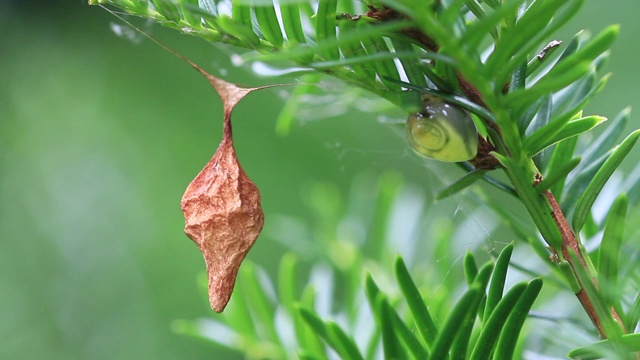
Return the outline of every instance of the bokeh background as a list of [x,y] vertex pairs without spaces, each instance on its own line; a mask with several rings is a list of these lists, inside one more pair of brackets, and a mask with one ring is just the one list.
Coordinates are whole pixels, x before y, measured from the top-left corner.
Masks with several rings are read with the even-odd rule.
[[[184,236],[179,202],[185,187],[211,156],[219,141],[221,112],[218,98],[206,82],[191,68],[146,39],[117,37],[111,27],[119,21],[99,7],[90,7],[83,1],[0,0],[0,359],[228,359],[239,357],[216,346],[172,332],[174,320],[214,316],[196,280],[205,265],[194,244]],[[385,120],[398,118],[398,114],[361,111],[368,103],[359,101],[345,113],[331,114],[320,120],[302,119],[287,137],[277,136],[273,124],[284,102],[281,89],[253,93],[234,111],[236,144],[243,166],[261,189],[267,220],[265,231],[248,257],[254,262],[272,271],[285,249],[268,217],[291,216],[306,224],[315,221],[305,201],[309,184],[320,182],[331,183],[344,194],[363,173],[372,178],[393,169],[427,193],[460,174],[453,166],[425,163],[408,152],[400,131]],[[612,22],[622,24],[622,33],[607,67],[615,74],[603,92],[586,111],[612,117],[628,105],[639,107],[637,83],[640,74],[639,1],[611,3],[591,0],[557,38],[568,41],[580,28],[596,32]],[[230,64],[231,51],[154,25],[144,29],[211,71],[235,82],[252,85],[276,82]],[[640,157],[637,149],[624,166],[629,169]],[[632,127],[640,126],[640,117],[632,115]]]

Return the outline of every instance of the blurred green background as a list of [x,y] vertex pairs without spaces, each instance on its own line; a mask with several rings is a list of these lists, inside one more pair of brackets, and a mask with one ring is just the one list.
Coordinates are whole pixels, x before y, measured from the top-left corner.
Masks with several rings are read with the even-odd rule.
[[[0,1],[0,228],[0,359],[168,359],[233,358],[220,348],[171,332],[173,320],[214,316],[196,280],[205,265],[194,244],[184,234],[179,202],[186,185],[206,163],[217,146],[221,128],[221,107],[213,90],[195,71],[148,40],[130,41],[115,35],[110,26],[119,21],[99,7],[90,7],[83,1]],[[382,120],[399,114],[375,114],[351,108],[345,113],[301,122],[288,137],[276,136],[273,123],[284,101],[281,88],[252,94],[234,111],[236,145],[243,167],[261,189],[266,216],[265,231],[248,257],[271,271],[285,250],[268,218],[283,213],[310,224],[314,218],[305,203],[305,189],[313,182],[329,182],[345,193],[355,177],[365,172],[374,178],[387,170],[396,170],[428,193],[460,174],[454,166],[425,163],[411,154],[403,142],[402,133]],[[557,38],[566,40],[583,27],[596,32],[611,23],[620,23],[623,31],[608,66],[615,77],[586,111],[612,117],[627,105],[640,105],[637,88],[639,56],[640,2],[611,3],[592,0]],[[232,81],[252,85],[275,82],[231,65],[230,51],[155,25],[144,29],[209,70]],[[640,158],[636,150],[627,168]],[[633,115],[633,128],[638,127],[638,116]]]

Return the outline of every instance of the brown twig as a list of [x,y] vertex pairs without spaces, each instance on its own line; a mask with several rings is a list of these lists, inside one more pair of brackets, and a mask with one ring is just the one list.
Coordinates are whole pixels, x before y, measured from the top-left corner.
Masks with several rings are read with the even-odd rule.
[[[584,258],[579,241],[576,236],[565,217],[554,195],[547,189],[544,194],[552,209],[552,216],[562,236],[562,256],[576,272],[575,267],[580,266],[588,271],[588,266]],[[575,294],[591,320],[596,327],[601,338],[606,339],[607,336],[604,330],[600,319],[595,310],[594,305],[582,286],[581,289]],[[611,311],[614,318],[620,325],[625,334],[627,331],[616,310],[612,307]],[[579,260],[580,264],[575,264],[570,255],[570,250],[575,253]],[[598,288],[597,279],[592,277],[591,280],[596,288]]]
[[[584,259],[577,239],[574,232],[569,225],[554,195],[547,189],[544,194],[552,209],[552,216],[561,234],[562,240],[562,248],[561,250],[563,258],[574,268],[574,274],[576,264],[574,264],[569,251],[570,248],[577,256],[580,262],[580,266],[587,269],[587,265]],[[596,327],[599,333],[601,338],[607,338],[600,320],[593,305],[585,292],[582,286],[580,291],[575,294],[593,323]],[[592,280],[597,287],[595,278]]]

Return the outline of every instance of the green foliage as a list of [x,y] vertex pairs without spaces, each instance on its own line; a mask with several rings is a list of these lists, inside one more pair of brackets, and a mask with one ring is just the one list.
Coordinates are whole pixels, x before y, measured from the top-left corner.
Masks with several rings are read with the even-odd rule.
[[[514,233],[531,247],[571,289],[586,294],[580,304],[597,318],[593,323],[606,342],[576,350],[581,355],[607,347],[623,358],[636,338],[623,333],[633,331],[640,316],[637,288],[630,296],[621,296],[619,255],[625,245],[621,228],[625,223],[627,203],[623,195],[607,205],[607,221],[597,221],[592,207],[637,141],[640,131],[633,132],[617,145],[630,113],[624,109],[598,137],[581,147],[578,138],[607,122],[603,116],[583,115],[583,108],[603,88],[609,76],[601,71],[619,29],[612,25],[593,36],[581,31],[563,48],[548,39],[582,6],[582,0],[450,1],[391,0],[363,3],[347,0],[295,1],[196,1],[91,0],[95,3],[114,5],[131,14],[149,18],[193,36],[246,49],[243,58],[248,61],[257,59],[306,68],[311,73],[294,92],[278,120],[278,132],[285,134],[292,127],[301,96],[310,93],[321,72],[341,80],[353,88],[368,91],[407,111],[415,111],[421,94],[436,95],[471,112],[486,135],[485,146],[474,161],[462,165],[468,173],[439,193],[440,200],[459,192],[482,179],[517,198],[530,216],[533,224],[523,224],[497,202],[483,199]],[[279,356],[293,355],[275,326],[274,309],[282,307],[293,324],[300,358],[324,358],[327,346],[344,358],[372,358],[379,343],[386,358],[446,358],[512,358],[522,324],[540,289],[540,280],[518,283],[503,295],[511,247],[506,247],[496,263],[478,268],[472,255],[465,256],[464,269],[469,286],[437,326],[401,259],[396,260],[395,272],[402,296],[380,290],[371,277],[366,277],[363,288],[359,270],[371,257],[384,264],[384,243],[381,239],[394,191],[379,194],[375,220],[364,256],[340,243],[324,243],[348,259],[337,261],[328,250],[325,260],[343,276],[347,320],[343,323],[322,320],[328,315],[314,312],[314,294],[327,289],[297,288],[292,280],[282,278],[279,301],[270,299],[253,270],[244,270],[238,283],[252,284],[242,292],[255,321],[265,327],[242,335],[248,337],[241,344],[258,344]],[[377,327],[366,346],[348,336],[355,331],[353,320],[364,292]],[[601,248],[588,252],[581,243],[594,243],[604,231]],[[500,183],[488,174],[501,170],[509,184]],[[235,316],[224,317],[229,326],[239,332]],[[287,257],[282,266],[293,271],[296,261]],[[622,190],[638,190],[639,176]],[[551,262],[540,238],[546,243],[555,259]],[[401,298],[410,311],[399,311]],[[593,280],[599,279],[602,285],[599,289]]]

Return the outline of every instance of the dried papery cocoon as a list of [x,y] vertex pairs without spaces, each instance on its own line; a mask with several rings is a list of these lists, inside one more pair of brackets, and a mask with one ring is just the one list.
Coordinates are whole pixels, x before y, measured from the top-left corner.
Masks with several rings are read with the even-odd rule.
[[232,110],[242,98],[252,91],[263,88],[242,88],[209,74],[190,61],[186,60],[198,71],[205,76],[220,96],[224,106],[224,123],[222,140],[213,157],[189,185],[184,193],[181,203],[182,211],[185,217],[185,232],[197,245],[205,259],[208,276],[208,290],[210,303],[213,310],[219,313],[224,310],[232,294],[238,270],[243,260],[255,242],[264,225],[264,216],[260,202],[260,195],[257,187],[248,177],[238,161],[233,144],[231,118]]
[[227,117],[222,141],[214,155],[204,168],[188,186],[183,196],[181,205],[186,221],[185,232],[197,245],[205,259],[207,269],[209,298],[212,309],[217,312],[222,312],[231,297],[237,273],[242,261],[256,240],[264,224],[264,216],[260,202],[260,195],[257,187],[248,177],[240,165],[235,152],[231,135],[231,120]]

